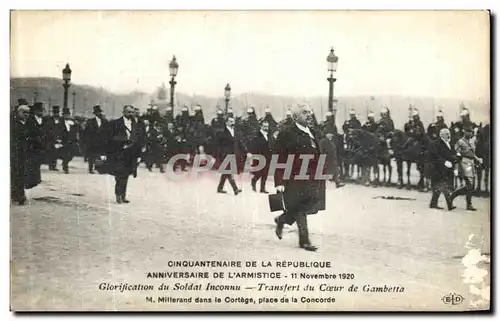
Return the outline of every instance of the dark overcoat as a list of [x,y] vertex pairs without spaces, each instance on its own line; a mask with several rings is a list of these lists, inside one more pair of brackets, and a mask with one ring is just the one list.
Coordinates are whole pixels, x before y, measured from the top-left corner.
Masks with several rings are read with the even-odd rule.
[[432,143],[429,156],[430,156],[431,168],[431,181],[433,186],[437,186],[440,184],[445,183],[453,187],[454,168],[448,168],[445,166],[445,162],[448,161],[454,165],[457,160],[457,155],[453,145],[450,143],[450,149],[442,139],[438,139]]
[[[285,169],[276,169],[274,173],[275,186],[283,185],[285,187],[284,196],[284,201],[287,211],[291,213],[295,213],[314,214],[326,208],[325,193],[325,180],[321,179],[315,179],[317,169],[319,173],[324,173],[324,168],[318,168],[319,155],[321,154],[318,139],[318,134],[315,130],[310,129],[315,138],[313,141],[309,135],[300,129],[294,124],[283,129],[278,135],[275,146],[275,150],[278,155],[278,160],[280,164],[286,163],[288,156],[293,155],[294,157],[290,177],[285,176]],[[308,180],[301,180],[296,177],[300,172],[302,161],[298,156],[307,154],[315,157],[309,161],[307,169]]]
[[[218,153],[217,151],[217,159],[220,165],[228,155],[235,155],[236,161],[237,161],[238,173],[241,172],[244,166],[245,156],[247,152],[247,148],[242,137],[240,132],[235,129],[235,136],[233,137],[227,128],[228,127],[224,127],[224,130],[218,133],[216,137]],[[225,168],[229,170],[229,167]]]
[[26,160],[25,183],[25,187],[29,189],[39,184],[41,181],[40,165],[44,163],[45,151],[45,135],[44,128],[45,124],[43,118],[41,124],[36,120],[34,115],[30,115],[25,124],[27,132],[26,151]]
[[62,146],[59,150],[59,158],[63,160],[64,162],[68,162],[72,160],[74,156],[78,155],[79,151],[78,142],[78,125],[74,121],[70,121],[69,131],[66,125],[64,119],[58,124],[61,135],[60,138]]
[[87,121],[86,126],[84,131],[85,143],[85,153],[87,157],[96,157],[100,156],[103,152],[104,145],[103,138],[103,132],[108,122],[105,118],[101,118],[101,124],[99,127],[96,118],[92,118]]
[[260,155],[264,157],[266,162],[263,169],[257,172],[267,176],[268,175],[269,165],[271,161],[274,136],[270,133],[267,133],[267,137],[264,137],[264,134],[260,131],[256,131],[251,141],[249,148],[249,152],[256,155]]
[[118,119],[108,122],[104,130],[105,143],[104,152],[107,158],[102,171],[114,176],[127,176],[132,174],[136,175],[137,164],[137,160],[141,153],[142,133],[140,128],[134,119],[131,120],[132,128],[129,138],[127,134],[128,129],[126,128],[123,117],[118,118]]

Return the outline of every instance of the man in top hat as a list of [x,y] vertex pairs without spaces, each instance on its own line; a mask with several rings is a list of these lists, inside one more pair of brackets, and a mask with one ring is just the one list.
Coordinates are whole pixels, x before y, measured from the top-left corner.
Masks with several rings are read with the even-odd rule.
[[436,122],[432,123],[428,126],[427,133],[430,138],[434,140],[438,138],[439,136],[439,132],[444,128],[448,128],[444,120],[444,113],[440,110],[439,110],[436,116]]
[[99,157],[103,155],[104,139],[103,135],[104,129],[108,122],[104,115],[100,105],[95,105],[93,108],[93,113],[95,117],[88,120],[87,121],[84,133],[84,135],[86,142],[86,155],[88,158],[88,171],[90,174],[94,174],[94,168],[95,160]]
[[63,126],[61,126],[62,120],[60,114],[60,106],[52,106],[52,115],[48,118],[45,126],[46,142],[46,161],[49,166],[49,170],[54,171],[58,171],[57,166],[57,159],[59,158],[61,138],[63,133]]
[[376,123],[374,118],[375,116],[376,115],[372,112],[369,112],[368,114],[367,121],[363,124],[362,129],[363,129],[371,133],[375,133],[376,132],[378,128],[378,124]]
[[455,149],[459,156],[458,166],[459,170],[459,174],[465,181],[465,186],[460,187],[452,193],[452,199],[456,198],[457,196],[465,194],[466,196],[466,208],[470,211],[477,211],[472,205],[472,194],[474,190],[474,185],[476,174],[475,166],[476,162],[482,165],[483,160],[476,155],[475,151],[476,147],[473,139],[474,133],[474,129],[471,125],[464,128],[464,135],[459,139],[455,145]]
[[59,156],[62,161],[62,165],[64,173],[67,174],[69,173],[69,163],[78,152],[78,127],[72,118],[69,108],[64,107],[63,110],[63,120],[59,124],[61,134],[60,139],[59,145],[55,147],[59,149]]

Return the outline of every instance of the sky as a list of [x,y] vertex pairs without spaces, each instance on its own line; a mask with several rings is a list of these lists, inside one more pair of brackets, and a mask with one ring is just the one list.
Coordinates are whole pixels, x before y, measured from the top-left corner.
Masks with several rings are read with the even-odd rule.
[[168,86],[169,76],[168,64],[174,54],[179,64],[176,90],[188,94],[204,95],[214,97],[223,96],[225,84],[230,82],[233,95],[249,92],[296,96],[328,95],[328,76],[326,58],[332,46],[339,58],[335,96],[373,95],[400,95],[468,99],[488,99],[490,95],[490,76],[489,17],[487,12],[470,11],[245,11],[16,11],[11,14],[11,77],[61,77],[61,71],[68,61],[73,71],[72,79],[73,83],[94,85],[119,93],[136,90],[152,92],[163,82]]

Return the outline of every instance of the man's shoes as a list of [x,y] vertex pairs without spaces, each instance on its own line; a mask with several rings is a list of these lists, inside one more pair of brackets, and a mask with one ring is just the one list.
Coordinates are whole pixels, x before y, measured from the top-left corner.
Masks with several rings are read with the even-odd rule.
[[20,205],[24,205],[25,204],[27,199],[26,198],[25,196],[23,197],[18,200],[18,204]]
[[336,182],[336,188],[340,188],[346,185],[345,184],[345,183],[338,181],[340,182]]
[[449,208],[448,206],[448,211],[452,211],[452,210],[456,209],[456,206],[450,206]]
[[217,190],[217,193],[226,194],[227,192],[223,190]]
[[90,173],[88,174],[94,174],[96,173],[92,170],[88,172]]
[[440,210],[444,209],[444,208],[437,205],[430,205],[430,208],[433,209],[440,209]]
[[121,197],[123,203],[130,203],[130,201],[123,196],[122,195],[122,199]]
[[310,244],[301,244],[300,247],[307,251],[313,251],[313,252],[317,251],[318,248]]
[[234,189],[234,194],[237,195],[243,191],[240,189],[236,189],[235,191]]
[[116,201],[118,204],[122,204],[123,203],[122,198],[121,196],[117,195],[116,197]]
[[471,205],[470,205],[466,207],[467,211],[476,211],[478,210]]
[[69,174],[69,170],[65,169],[64,172],[65,174]]
[[260,193],[269,194],[269,192],[268,191],[264,189],[265,190],[260,190]]
[[251,183],[252,189],[255,193],[256,191],[256,182],[255,182],[252,180]]
[[283,229],[283,224],[279,223],[278,217],[274,217],[276,218],[274,220],[276,224],[276,228],[275,231],[276,235],[280,240],[282,239]]

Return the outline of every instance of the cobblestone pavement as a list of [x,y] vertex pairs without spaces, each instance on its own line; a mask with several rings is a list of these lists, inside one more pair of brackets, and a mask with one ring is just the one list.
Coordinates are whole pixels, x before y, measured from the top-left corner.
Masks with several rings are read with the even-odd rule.
[[[89,175],[81,158],[72,162],[69,175],[42,170],[43,183],[27,194],[31,201],[25,206],[11,205],[11,309],[16,310],[184,310],[272,310],[467,310],[474,298],[462,276],[465,270],[462,260],[469,250],[465,247],[470,235],[475,235],[472,242],[483,254],[490,255],[490,198],[473,199],[478,212],[465,212],[465,201],[462,197],[456,200],[457,209],[452,212],[428,209],[430,194],[384,187],[374,188],[352,185],[337,189],[329,183],[327,189],[327,211],[308,217],[312,242],[320,248],[316,253],[303,251],[297,247],[298,240],[295,226],[286,228],[283,239],[278,241],[274,233],[274,214],[269,212],[266,195],[251,191],[247,177],[240,177],[237,184],[244,189],[241,195],[215,193],[217,177],[212,173],[173,182],[165,175],[140,168],[138,177],[129,181],[128,197],[131,204],[115,204],[114,199],[114,178],[107,175]],[[201,280],[197,279],[147,279],[146,272],[200,271],[208,269],[167,268],[167,262],[179,260],[256,260],[260,267],[252,269],[212,269],[208,271],[244,271],[280,272],[289,277],[282,279]],[[206,292],[202,291],[189,292],[189,296],[211,299],[222,297],[223,303],[175,304],[146,302],[146,296],[187,297],[188,292],[178,291],[151,292],[98,290],[100,283],[120,284],[121,283],[152,285],[186,283],[241,284],[241,291]],[[224,297],[280,298],[285,297],[335,297],[334,304],[265,304],[224,303]],[[268,261],[331,261],[332,269],[264,268],[259,265]],[[244,287],[256,287],[258,283],[316,285],[315,290],[298,294],[260,291]],[[344,290],[351,284],[377,286],[398,286],[406,288],[404,293],[351,293]],[[323,280],[291,279],[294,272],[354,274],[354,280]],[[462,295],[466,301],[460,304],[445,304],[441,298],[451,293]],[[318,292],[319,284],[333,284],[345,286],[342,292]],[[268,190],[272,191],[272,181],[268,181]]]

